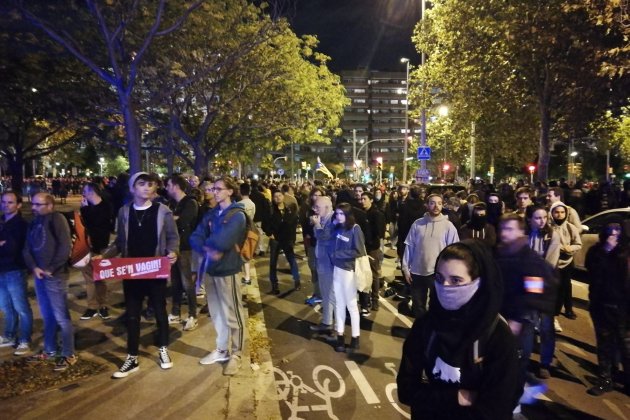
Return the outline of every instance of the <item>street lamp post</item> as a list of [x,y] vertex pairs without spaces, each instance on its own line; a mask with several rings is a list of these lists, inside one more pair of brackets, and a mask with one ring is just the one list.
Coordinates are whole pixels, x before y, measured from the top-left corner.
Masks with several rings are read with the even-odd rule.
[[[409,58],[401,58],[400,62],[406,64],[406,86],[405,93],[406,91],[405,106],[405,124],[403,144],[403,168],[402,177],[403,183],[407,182],[407,158],[408,154],[409,116]],[[426,165],[424,161],[420,163]]]

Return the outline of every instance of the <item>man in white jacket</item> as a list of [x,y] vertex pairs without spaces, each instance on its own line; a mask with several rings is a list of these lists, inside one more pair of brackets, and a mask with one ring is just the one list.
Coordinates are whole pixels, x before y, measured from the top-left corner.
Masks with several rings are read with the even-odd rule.
[[428,295],[434,283],[435,262],[439,253],[447,246],[460,240],[455,227],[442,212],[443,204],[442,196],[436,194],[432,194],[427,197],[427,212],[424,216],[413,223],[405,241],[405,250],[402,262],[402,271],[405,279],[411,288],[412,310],[416,318],[423,316],[427,311]]

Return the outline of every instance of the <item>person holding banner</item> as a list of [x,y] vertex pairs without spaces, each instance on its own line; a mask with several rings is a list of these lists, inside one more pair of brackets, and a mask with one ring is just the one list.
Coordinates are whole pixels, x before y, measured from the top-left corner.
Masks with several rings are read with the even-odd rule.
[[[117,221],[117,235],[115,241],[103,252],[102,256],[96,256],[92,259],[109,258],[119,255],[129,258],[167,256],[171,265],[176,262],[179,248],[179,237],[177,227],[171,211],[166,205],[151,202],[157,187],[157,181],[153,176],[145,172],[138,172],[130,177],[129,187],[133,197],[132,202],[123,206],[119,211]],[[113,378],[123,378],[139,369],[138,356],[140,332],[140,317],[144,297],[148,296],[152,301],[158,328],[159,362],[162,369],[171,369],[173,364],[167,349],[169,334],[169,328],[166,304],[167,279],[144,277],[123,280],[123,287],[127,316],[127,344],[128,356],[118,371],[113,374]]]
[[200,364],[207,365],[224,362],[223,374],[227,376],[235,375],[240,370],[244,338],[244,318],[240,283],[236,277],[240,272],[243,262],[239,251],[246,234],[246,218],[243,204],[238,203],[240,192],[238,184],[231,177],[222,177],[215,181],[213,189],[218,205],[207,212],[189,239],[192,249],[204,255],[200,273],[205,273],[205,287],[208,305],[212,321],[217,334],[215,349],[200,360]]

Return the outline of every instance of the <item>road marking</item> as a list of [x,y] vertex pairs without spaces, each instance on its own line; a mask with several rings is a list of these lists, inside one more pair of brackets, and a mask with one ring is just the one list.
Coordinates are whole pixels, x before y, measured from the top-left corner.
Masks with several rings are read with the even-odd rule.
[[379,298],[379,302],[384,306],[406,325],[407,327],[411,328],[413,324],[413,322],[408,318],[400,314],[396,308],[392,305],[385,299]]
[[626,417],[617,405],[616,405],[611,401],[607,399],[602,399],[603,403],[620,418],[627,420],[628,420],[628,417]]
[[356,362],[352,361],[346,361],[345,364],[358,387],[365,399],[368,404],[379,404],[380,401],[373,389],[369,384],[365,376],[364,376]]
[[587,353],[583,350],[577,346],[573,345],[573,344],[562,341],[563,342],[559,342],[560,345],[565,347],[573,351],[581,356],[587,357]]

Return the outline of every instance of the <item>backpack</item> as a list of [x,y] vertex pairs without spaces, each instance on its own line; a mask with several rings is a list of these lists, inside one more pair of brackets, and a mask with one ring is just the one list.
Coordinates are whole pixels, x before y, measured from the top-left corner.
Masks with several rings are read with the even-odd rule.
[[[81,268],[86,266],[89,264],[91,256],[90,251],[90,242],[88,233],[86,229],[79,211],[70,211],[68,212],[59,212],[67,222],[71,235],[72,246],[68,261],[69,265],[76,268]],[[58,242],[58,240],[51,218],[50,223],[50,230],[56,242]]]
[[228,211],[222,223],[228,223],[231,218],[238,212],[242,212],[246,219],[246,228],[244,237],[235,245],[235,249],[245,261],[250,261],[254,257],[260,237],[257,229],[250,217],[246,214],[244,210],[240,208],[235,208]]

